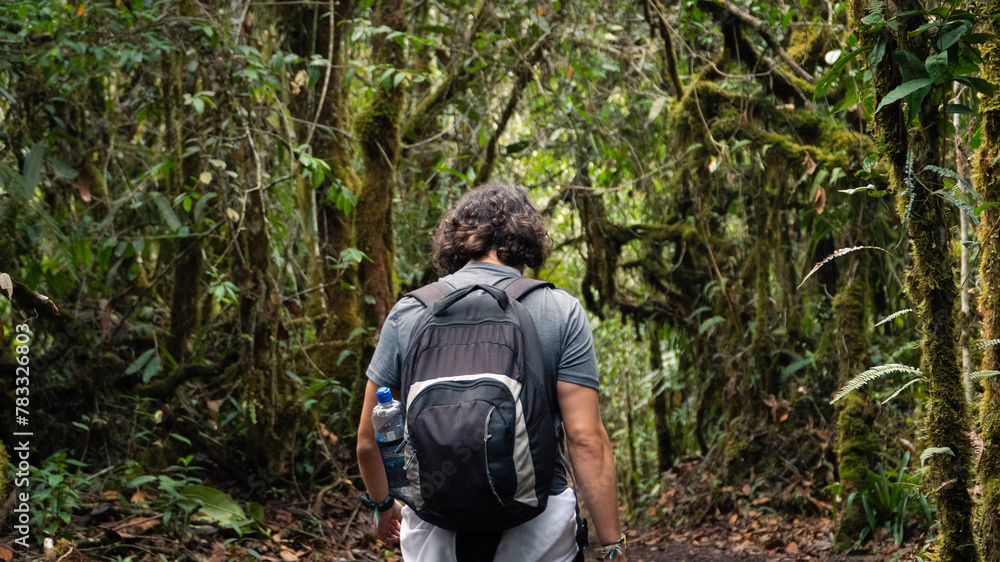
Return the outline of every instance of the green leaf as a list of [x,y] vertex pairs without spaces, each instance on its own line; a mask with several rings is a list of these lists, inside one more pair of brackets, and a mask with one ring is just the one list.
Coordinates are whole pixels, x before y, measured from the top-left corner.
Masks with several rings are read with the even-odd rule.
[[157,477],[152,475],[142,475],[128,482],[127,487],[130,488],[135,488],[143,485],[157,480]]
[[78,177],[78,172],[63,161],[53,156],[47,158],[48,163],[57,174],[66,179],[70,180],[74,180]]
[[817,82],[814,94],[814,102],[824,96],[830,86],[840,75],[848,63],[855,58],[862,54],[872,50],[872,46],[867,46],[857,49],[846,55],[842,54],[838,60],[833,64],[828,72]]
[[353,351],[349,349],[343,349],[340,353],[336,362],[336,365],[339,366],[342,364],[345,359],[353,353]]
[[967,106],[963,104],[945,104],[945,112],[949,114],[970,115],[975,115],[976,111]]
[[194,219],[196,220],[200,219],[208,202],[213,198],[217,196],[217,194],[213,192],[209,192],[200,198],[198,202],[194,207]]
[[144,384],[148,383],[149,381],[161,371],[161,362],[160,357],[154,356],[149,361],[144,368],[142,378]]
[[989,96],[996,92],[997,86],[981,78],[968,76],[955,76],[954,79],[959,82],[967,85],[979,92]]
[[902,84],[891,91],[883,98],[876,111],[877,112],[887,105],[894,103],[923,89],[929,89],[933,84],[932,80],[928,79],[916,79]]
[[181,226],[180,222],[170,205],[170,203],[162,193],[154,191],[149,194],[158,208],[161,217],[167,224],[172,231],[177,231]]
[[169,434],[175,439],[189,446],[193,445],[192,444],[190,440],[180,434],[174,433]]
[[264,509],[260,503],[256,502],[251,502],[248,506],[249,515],[258,524],[263,526],[266,522],[265,518]]
[[721,316],[714,316],[707,319],[700,324],[699,329],[699,336],[702,335],[713,326],[720,323],[725,322],[725,318]]
[[881,24],[885,21],[881,13],[872,13],[862,18],[862,23],[869,25],[874,25]]
[[151,348],[143,353],[127,367],[125,374],[128,375],[134,374],[144,367],[155,352],[155,348]]
[[201,518],[219,523],[224,526],[237,526],[245,524],[248,520],[241,506],[229,495],[217,489],[201,485],[191,485],[180,489],[179,493],[188,499],[196,502],[200,507],[198,514]]
[[964,43],[970,45],[985,43],[991,40],[994,36],[988,33],[976,33],[964,36]]
[[884,35],[880,34],[868,58],[870,66],[875,67],[881,62],[884,57],[886,50],[887,42]]
[[23,175],[24,185],[29,192],[35,188],[40,180],[46,147],[43,142],[37,142],[30,150],[25,158],[24,165],[24,173]]
[[971,24],[967,22],[961,22],[958,27],[942,35],[939,41],[938,49],[943,52],[944,52],[959,41],[959,39],[969,31],[971,27]]
[[925,67],[929,75],[935,84],[940,85],[947,81],[950,77],[948,70],[948,54],[946,50],[930,56],[925,60]]
[[31,194],[24,184],[23,178],[19,173],[4,162],[0,161],[0,188],[21,198],[29,198]]
[[928,459],[932,456],[939,454],[948,454],[955,458],[956,455],[950,447],[929,447],[923,451],[920,457],[921,465],[922,467]]
[[983,212],[981,211],[1000,205],[1000,202],[988,202],[978,206],[974,208],[974,212],[977,217]]

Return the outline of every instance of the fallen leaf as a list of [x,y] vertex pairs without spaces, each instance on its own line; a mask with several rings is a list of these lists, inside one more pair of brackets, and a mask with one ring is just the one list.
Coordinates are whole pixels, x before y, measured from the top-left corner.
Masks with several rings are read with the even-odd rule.
[[300,558],[291,550],[286,548],[281,550],[279,554],[280,558],[284,561],[289,562],[297,562]]
[[135,491],[130,498],[130,503],[137,504],[144,503],[148,501],[149,497],[141,488]]
[[785,548],[786,553],[793,553],[791,554],[798,553],[798,550],[799,551],[797,543],[793,541],[788,544]]
[[729,523],[732,524],[736,522],[738,518],[738,514],[736,513],[732,513],[729,519]]
[[225,401],[225,399],[219,399],[217,400],[210,400],[206,402],[208,409],[215,413],[219,413],[221,406]]

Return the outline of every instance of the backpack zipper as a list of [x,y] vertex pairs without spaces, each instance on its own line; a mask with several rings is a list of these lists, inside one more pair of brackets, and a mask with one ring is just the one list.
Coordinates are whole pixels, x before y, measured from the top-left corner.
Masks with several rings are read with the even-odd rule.
[[483,447],[485,463],[485,468],[488,482],[492,493],[499,503],[503,506],[503,501],[499,496],[495,488],[492,476],[489,469],[488,450],[488,441],[491,436],[489,432],[489,423],[493,413],[496,409],[496,406],[493,406],[486,417],[484,431],[484,445]]

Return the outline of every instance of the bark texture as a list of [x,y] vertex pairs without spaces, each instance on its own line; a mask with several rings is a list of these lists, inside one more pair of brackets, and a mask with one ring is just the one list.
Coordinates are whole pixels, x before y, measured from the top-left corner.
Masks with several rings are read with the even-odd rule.
[[[931,468],[927,481],[930,492],[937,502],[940,531],[935,555],[941,560],[964,561],[979,560],[972,530],[972,500],[967,490],[972,486],[970,466],[972,450],[969,438],[970,420],[966,405],[958,354],[958,335],[954,309],[957,293],[951,250],[950,223],[945,200],[932,192],[942,188],[942,178],[935,173],[923,170],[926,165],[942,165],[940,150],[944,121],[933,91],[918,108],[910,108],[920,125],[908,136],[901,102],[888,106],[876,114],[874,129],[890,173],[890,189],[896,195],[899,214],[909,216],[908,238],[913,252],[913,265],[907,273],[906,291],[916,310],[923,335],[921,369],[928,382],[929,396],[924,423],[927,447],[949,447],[955,455],[935,455],[928,461]],[[928,39],[922,35],[910,39],[907,32],[923,23],[918,17],[902,20],[902,28],[893,34],[883,27],[888,42],[885,56],[873,73],[877,104],[898,84],[900,73],[892,62],[895,49],[908,50],[922,60],[929,54]],[[854,0],[851,6],[852,14],[867,14],[867,6],[859,0]],[[862,46],[876,39],[866,30],[861,30]],[[906,165],[909,155],[913,158],[912,170]],[[907,4],[902,9],[918,8]]]
[[[879,449],[876,428],[877,405],[866,392],[852,392],[841,400],[837,420],[837,455],[840,478],[843,488],[841,495],[844,506],[850,494],[857,493],[851,508],[840,513],[835,538],[835,548],[842,553],[852,547],[868,524],[860,497],[868,488],[868,470],[874,468],[878,458]],[[863,369],[869,356],[868,329],[871,295],[869,280],[869,256],[865,255],[855,261],[856,273],[846,277],[833,302],[837,326],[836,345],[838,352],[838,383],[842,387]]]
[[[978,528],[983,559],[991,562],[1000,561],[1000,377],[990,377],[983,382],[984,393],[980,406],[980,436],[985,446],[977,468],[982,494],[978,518]],[[980,247],[980,310],[983,317],[983,341],[1000,340],[1000,216],[1000,211],[995,207],[983,211],[978,232]],[[1000,201],[1000,92],[981,101],[980,108],[983,126],[983,139],[975,161],[976,183],[986,201]],[[982,77],[995,84],[1000,82],[1000,39],[1000,23],[995,19],[988,25],[995,38],[983,47]],[[994,345],[984,350],[981,368],[985,370],[1000,370],[1000,346]],[[990,0],[985,8],[988,16],[1000,16],[1000,0]]]
[[[380,331],[394,300],[395,294],[394,259],[394,243],[391,211],[393,198],[397,190],[396,171],[401,146],[400,119],[405,94],[401,87],[384,87],[380,84],[377,88],[373,99],[356,121],[355,133],[362,152],[364,176],[358,195],[353,220],[353,245],[368,257],[357,266],[359,287],[365,301],[361,307],[363,324]],[[406,31],[407,23],[402,0],[378,0],[373,7],[373,26],[385,25],[396,31]],[[373,56],[376,64],[405,68],[403,46],[379,33],[373,39]],[[351,404],[352,420],[360,416],[361,399],[367,379],[362,371],[355,380]],[[361,356],[361,365],[366,365],[374,348],[374,341],[367,341]]]

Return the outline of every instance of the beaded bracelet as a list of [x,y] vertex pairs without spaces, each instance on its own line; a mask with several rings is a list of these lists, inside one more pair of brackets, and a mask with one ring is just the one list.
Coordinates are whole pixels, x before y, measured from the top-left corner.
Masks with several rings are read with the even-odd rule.
[[620,539],[615,543],[611,545],[605,546],[602,545],[601,553],[603,557],[613,560],[616,555],[622,555],[626,547],[626,537],[624,533],[622,533]]

